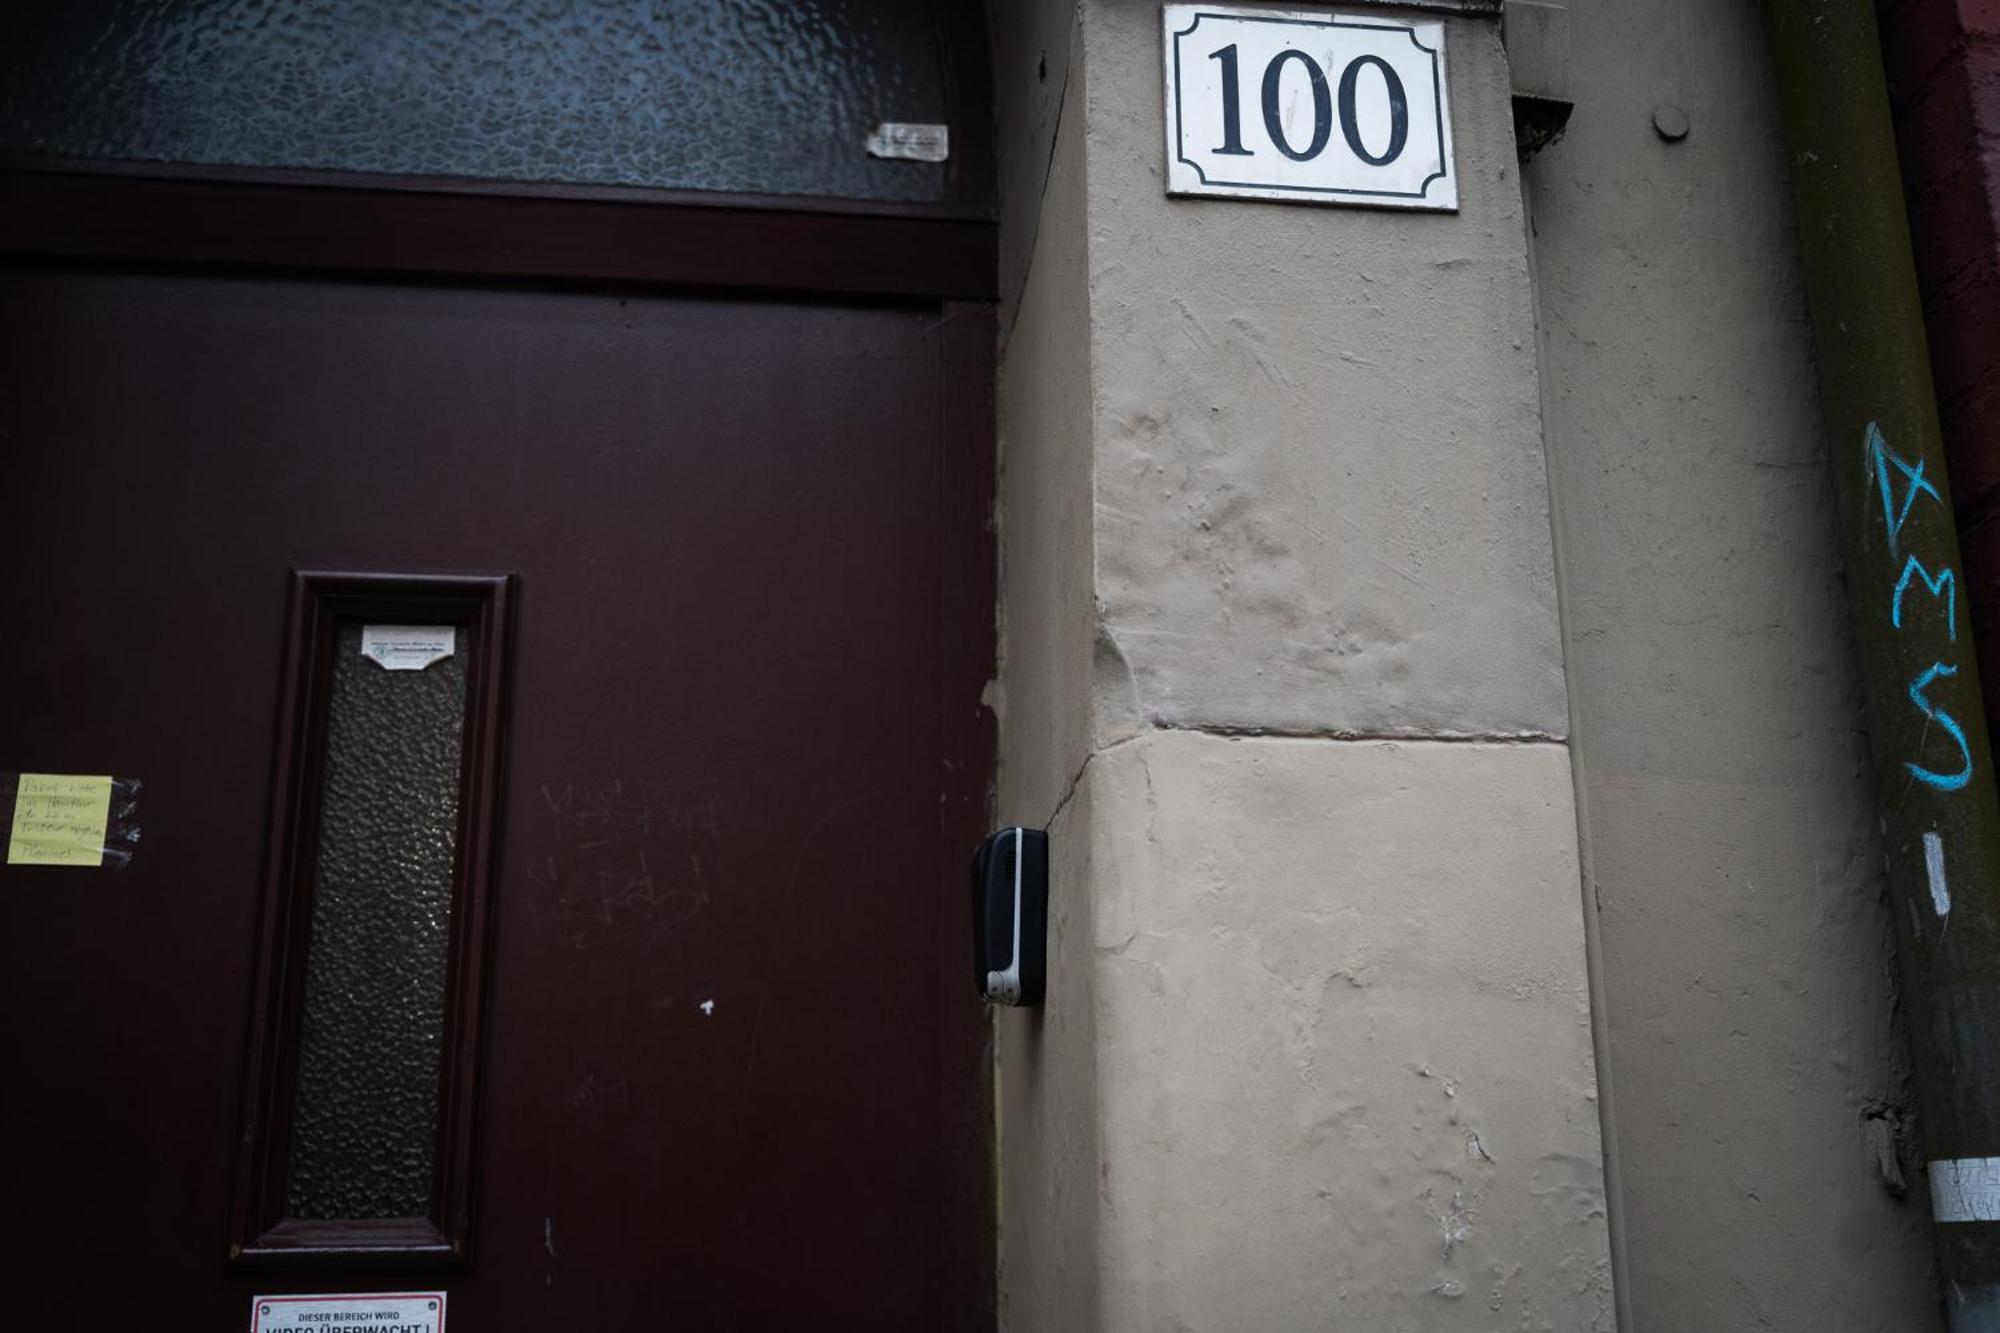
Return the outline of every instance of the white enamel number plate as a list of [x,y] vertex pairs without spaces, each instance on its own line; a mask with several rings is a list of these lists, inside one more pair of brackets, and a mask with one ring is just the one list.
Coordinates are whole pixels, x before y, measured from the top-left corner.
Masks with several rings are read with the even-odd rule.
[[1446,77],[1444,24],[1370,14],[1265,10],[1223,5],[1169,4],[1164,8],[1168,192],[1449,211],[1458,207]]

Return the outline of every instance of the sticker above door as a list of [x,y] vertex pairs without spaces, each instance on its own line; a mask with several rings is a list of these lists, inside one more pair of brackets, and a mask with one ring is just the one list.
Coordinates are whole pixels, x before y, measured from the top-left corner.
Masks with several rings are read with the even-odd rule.
[[1220,5],[1170,4],[1164,8],[1167,193],[1450,211],[1458,207],[1446,74],[1444,23],[1330,11],[1299,13]]

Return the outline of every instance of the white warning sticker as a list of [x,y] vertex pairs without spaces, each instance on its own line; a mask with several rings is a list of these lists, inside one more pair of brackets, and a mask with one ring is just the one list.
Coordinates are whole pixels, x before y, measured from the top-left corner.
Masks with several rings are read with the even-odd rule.
[[455,626],[365,625],[362,633],[361,654],[389,670],[421,670],[435,662],[453,656],[455,649]]
[[1976,1222],[2000,1220],[2000,1158],[1990,1157],[1932,1161],[1927,1165],[1934,1219],[1940,1223]]
[[279,1330],[312,1330],[327,1333],[444,1333],[446,1296],[442,1291],[417,1293],[359,1293],[257,1296],[253,1299],[251,1333],[274,1333]]

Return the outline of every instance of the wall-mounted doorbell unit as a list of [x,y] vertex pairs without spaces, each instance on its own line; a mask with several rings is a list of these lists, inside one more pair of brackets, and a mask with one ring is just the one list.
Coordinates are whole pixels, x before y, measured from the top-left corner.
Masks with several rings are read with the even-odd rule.
[[1010,826],[988,836],[974,856],[972,871],[974,930],[974,980],[982,997],[990,1003],[1024,1007],[1041,1005],[1045,996],[1048,875],[1048,835],[1046,831]]

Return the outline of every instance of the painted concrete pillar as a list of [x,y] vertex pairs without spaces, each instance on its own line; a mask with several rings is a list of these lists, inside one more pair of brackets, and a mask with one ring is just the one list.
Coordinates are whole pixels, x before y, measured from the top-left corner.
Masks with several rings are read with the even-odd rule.
[[1610,1328],[1612,1311],[1583,914],[1528,252],[1501,34],[1492,17],[1451,16],[1448,53],[1462,208],[1444,215],[1166,197],[1163,187],[1160,6],[1131,0],[993,7],[1002,132],[1004,332],[1001,372],[1002,819],[1051,826],[1056,857],[1048,1008],[999,1014],[1002,1325],[1013,1330]]

